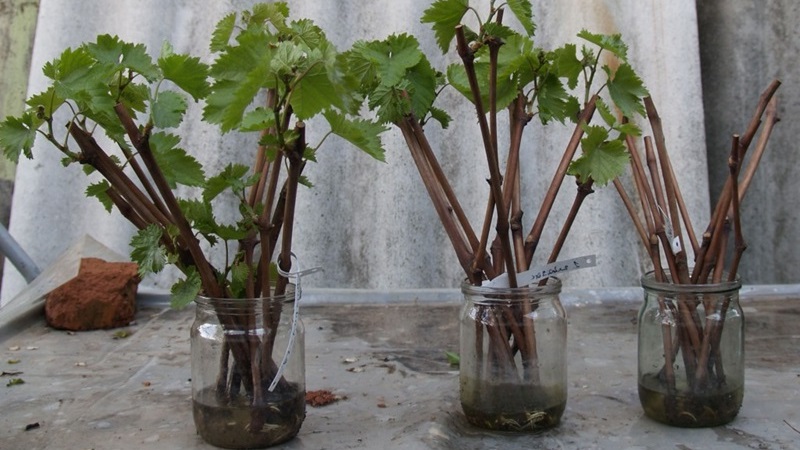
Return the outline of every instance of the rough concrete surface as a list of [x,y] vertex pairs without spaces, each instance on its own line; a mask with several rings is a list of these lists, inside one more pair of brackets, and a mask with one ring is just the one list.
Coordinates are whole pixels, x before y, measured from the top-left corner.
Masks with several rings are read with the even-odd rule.
[[[457,303],[416,304],[405,302],[376,305],[333,305],[304,307],[308,390],[329,389],[343,399],[325,407],[307,408],[307,417],[298,437],[281,448],[294,449],[658,449],[794,449],[800,441],[800,388],[799,334],[796,325],[800,310],[797,298],[743,299],[747,323],[746,388],[744,404],[737,419],[723,427],[689,430],[666,427],[644,417],[636,393],[636,302],[620,302],[605,305],[580,303],[569,305],[569,399],[561,426],[537,436],[482,431],[466,424],[459,407],[457,370],[447,364],[443,352],[458,350]],[[0,388],[0,449],[211,449],[196,435],[191,414],[188,330],[194,317],[192,308],[180,311],[150,306],[141,309],[127,339],[115,339],[112,330],[70,334],[49,329],[40,321],[0,343],[0,368],[6,372],[17,371],[25,383],[5,388],[10,376],[3,376]]]

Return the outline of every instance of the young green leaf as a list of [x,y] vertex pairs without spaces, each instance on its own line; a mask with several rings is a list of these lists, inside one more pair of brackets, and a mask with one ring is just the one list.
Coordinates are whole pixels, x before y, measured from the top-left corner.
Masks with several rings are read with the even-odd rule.
[[603,186],[624,172],[629,160],[629,155],[623,143],[619,139],[608,140],[608,132],[605,128],[598,126],[584,126],[585,135],[581,142],[583,154],[570,164],[568,173],[577,177],[580,182],[584,182],[590,178],[594,180],[597,185]]
[[130,242],[132,260],[139,265],[139,275],[144,276],[150,273],[156,273],[162,270],[167,260],[167,253],[165,248],[161,244],[162,230],[158,225],[152,224],[147,227],[138,231],[132,238]]
[[161,69],[164,79],[171,81],[194,98],[195,101],[199,100],[206,97],[210,90],[208,80],[209,69],[207,65],[201,62],[199,58],[183,54],[167,54],[158,59],[158,65]]
[[375,110],[380,123],[396,123],[412,112],[411,103],[407,90],[410,86],[409,81],[403,81],[395,87],[380,85],[371,93],[368,104],[369,108]]
[[633,117],[637,114],[641,116],[645,116],[645,110],[642,99],[649,94],[642,81],[629,64],[620,64],[612,78],[611,69],[604,65],[604,69],[609,77],[608,88],[609,94],[616,105],[626,117]]
[[570,101],[573,97],[567,93],[558,77],[552,73],[540,80],[537,99],[540,119],[543,124],[547,124],[550,120],[555,119],[562,123],[569,117],[575,116],[577,112],[576,104]]
[[275,115],[273,111],[262,107],[258,107],[244,114],[239,130],[243,132],[256,131],[262,131],[274,126],[275,122]]
[[592,33],[584,29],[578,33],[578,37],[582,38],[600,47],[601,49],[610,51],[623,61],[627,61],[627,53],[628,47],[621,38],[621,34],[605,35]]
[[583,66],[581,62],[577,57],[577,49],[575,44],[567,44],[562,47],[553,51],[555,67],[557,68],[559,76],[567,79],[567,84],[570,89],[575,89],[577,85],[580,76],[583,70]]
[[533,36],[535,32],[535,25],[533,19],[532,6],[530,0],[507,0],[507,5],[520,23],[525,31],[529,36]]
[[301,43],[310,48],[321,48],[327,40],[321,28],[316,25],[309,19],[300,19],[289,24],[291,30],[292,40],[297,43]]
[[452,41],[455,36],[455,27],[460,24],[463,17],[468,10],[469,4],[469,0],[436,0],[425,10],[421,19],[421,23],[431,23],[436,36],[436,40],[443,53],[447,52]]
[[250,170],[248,166],[237,164],[229,164],[223,171],[207,180],[203,195],[204,202],[210,202],[225,190],[231,188],[237,190],[242,190],[249,184],[243,178],[247,175]]
[[328,73],[327,67],[320,61],[316,61],[297,79],[293,85],[291,99],[290,103],[298,119],[306,120],[326,109],[332,106],[340,107],[343,104],[337,90]]
[[[447,68],[447,78],[449,83],[458,91],[471,102],[473,101],[472,93],[466,73],[462,64],[458,63],[454,63]],[[497,95],[497,106],[498,110],[503,109],[511,103],[517,95],[517,83],[500,79],[498,74]],[[489,90],[489,73],[490,67],[489,62],[483,60],[475,63],[475,70],[478,81],[482,99],[484,106],[489,105],[489,100],[488,96]]]
[[246,290],[245,289],[248,278],[251,272],[248,265],[242,262],[238,262],[232,265],[230,273],[230,285],[235,297],[244,298],[246,294]]
[[124,68],[143,76],[149,81],[155,81],[159,76],[159,72],[143,44],[134,44],[122,41],[119,37],[106,34],[97,37],[96,42],[84,44],[86,48],[98,63],[108,66],[111,71],[116,72]]
[[31,96],[26,102],[27,105],[37,110],[40,110],[44,117],[52,117],[55,111],[66,101],[56,95],[53,86],[49,86],[47,90],[38,94]]
[[147,103],[150,98],[150,90],[148,85],[135,83],[130,83],[121,88],[115,85],[111,86],[111,92],[113,97],[117,98],[119,102],[126,106],[131,114],[132,118],[136,119],[136,112],[145,112],[147,109]]
[[381,84],[385,86],[395,86],[405,79],[407,71],[418,64],[424,56],[419,49],[419,44],[416,38],[405,33],[398,35],[391,35],[385,40],[372,42],[360,49],[361,54],[370,61],[376,70]]
[[374,158],[380,161],[385,161],[384,156],[385,151],[381,143],[379,135],[389,129],[382,125],[363,119],[348,119],[345,115],[332,110],[328,110],[323,114],[331,128],[331,132],[343,138]]
[[213,52],[220,52],[228,45],[235,26],[237,17],[235,13],[230,13],[218,22],[212,34],[210,45],[210,50]]
[[191,227],[204,237],[212,246],[218,242],[216,237],[218,226],[210,203],[201,201],[196,199],[180,199],[179,202],[180,207]]
[[108,213],[112,211],[113,203],[110,197],[107,192],[111,187],[109,183],[105,180],[89,185],[86,190],[85,194],[89,197],[95,197],[99,200]]
[[199,162],[193,157],[187,154],[185,150],[176,147],[181,140],[178,136],[166,133],[158,132],[151,135],[149,141],[154,156],[165,177],[173,189],[179,184],[190,186],[203,186],[205,182],[205,175]]
[[157,97],[151,104],[151,119],[153,124],[158,128],[173,128],[179,126],[182,120],[187,107],[187,103],[183,96],[173,91],[164,91],[158,93]]
[[30,111],[19,117],[8,116],[0,125],[0,145],[5,156],[10,160],[16,163],[19,159],[20,153],[22,153],[28,158],[32,158],[32,149],[36,136],[38,127],[41,123]]
[[190,304],[199,295],[202,288],[202,282],[195,268],[191,266],[185,269],[186,278],[177,281],[171,288],[171,299],[170,304],[173,309],[180,309]]
[[261,3],[254,5],[251,11],[247,11],[242,14],[244,21],[249,24],[258,25],[262,25],[267,23],[272,24],[280,34],[287,34],[291,31],[286,23],[289,13],[289,8],[286,2],[275,2],[273,3]]
[[429,110],[430,117],[438,122],[439,122],[440,126],[444,129],[448,128],[450,121],[452,120],[449,114],[445,111],[441,109],[432,106]]

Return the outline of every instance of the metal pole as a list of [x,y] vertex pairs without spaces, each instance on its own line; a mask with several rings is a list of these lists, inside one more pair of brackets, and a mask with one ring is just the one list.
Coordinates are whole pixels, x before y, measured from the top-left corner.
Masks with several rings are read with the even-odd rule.
[[32,282],[42,271],[10,234],[4,225],[0,224],[0,252],[12,263],[25,279],[27,283]]

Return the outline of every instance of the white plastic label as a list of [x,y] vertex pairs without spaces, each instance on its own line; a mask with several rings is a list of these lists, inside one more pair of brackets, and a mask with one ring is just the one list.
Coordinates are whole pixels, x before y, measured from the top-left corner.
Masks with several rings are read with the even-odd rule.
[[[564,261],[559,261],[523,272],[517,274],[517,286],[527,286],[542,279],[562,273],[575,270],[596,266],[597,262],[596,255],[588,255]],[[482,286],[500,288],[509,287],[508,274],[504,273],[491,280],[483,282]]]

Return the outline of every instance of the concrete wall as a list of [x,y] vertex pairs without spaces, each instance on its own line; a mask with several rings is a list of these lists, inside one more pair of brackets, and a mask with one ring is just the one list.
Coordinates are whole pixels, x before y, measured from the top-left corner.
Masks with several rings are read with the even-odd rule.
[[[21,113],[23,109],[29,72],[31,54],[38,10],[38,0],[0,0],[0,75],[0,118]],[[13,182],[16,166],[4,158],[0,157],[0,223],[8,228],[11,202],[13,190]],[[2,255],[0,255],[0,277],[2,277],[3,269]]]
[[729,172],[726,165],[732,133],[742,133],[756,106],[761,92],[775,77],[783,82],[778,92],[778,114],[782,120],[776,126],[756,177],[743,202],[742,219],[748,245],[740,272],[744,280],[755,283],[800,283],[800,198],[797,194],[797,178],[800,171],[800,149],[796,135],[798,128],[796,117],[800,116],[800,3],[794,0],[703,0],[697,6],[700,23],[701,60],[711,195],[715,202]]
[[[319,162],[306,169],[316,188],[301,191],[295,248],[305,267],[318,264],[326,270],[306,280],[309,286],[325,288],[391,289],[457,287],[463,275],[398,133],[387,135],[388,163],[379,164],[333,140],[318,154]],[[706,223],[709,205],[700,67],[695,2],[686,0],[672,2],[621,0],[567,0],[535,6],[541,45],[569,40],[583,28],[604,33],[621,32],[631,47],[631,61],[646,81],[663,117],[674,165],[696,224]],[[156,52],[165,38],[172,41],[177,50],[204,54],[211,27],[228,11],[249,6],[252,1],[177,0],[169,3],[158,0],[77,0],[69,2],[43,0],[32,66],[38,68],[65,48],[93,38],[97,33],[115,33],[128,40],[141,41]],[[132,229],[118,214],[108,215],[94,202],[82,198],[86,179],[77,169],[63,171],[53,150],[41,144],[35,150],[38,159],[19,164],[11,230],[40,266],[44,266],[85,232],[120,252],[125,252]],[[593,252],[599,256],[600,266],[565,277],[568,287],[634,286],[641,272],[649,267],[614,189],[601,189],[591,196],[562,255],[567,258]],[[407,31],[420,36],[422,48],[444,69],[429,26],[418,23],[422,11],[430,2],[423,0],[336,1],[299,0],[291,2],[293,17],[309,16],[325,29],[340,49],[359,39],[381,38],[394,31]],[[472,162],[481,155],[472,112],[467,106],[455,110],[456,123],[447,131],[430,130],[431,139],[475,224],[482,216],[486,201],[485,168]],[[531,221],[570,131],[530,127],[524,146],[537,152],[526,174],[527,220]],[[253,143],[236,136],[221,138],[214,128],[199,125],[196,110],[180,131],[187,137],[185,148],[196,149],[210,171],[226,163],[232,149]],[[574,194],[569,180],[544,236],[545,248],[552,242]],[[21,278],[16,273],[3,279],[4,297],[22,288]],[[29,92],[38,92],[46,83],[38,70],[32,71]],[[165,273],[145,283],[167,288],[174,274]],[[460,98],[446,95],[443,106],[454,106]],[[320,134],[311,123],[311,139]]]

